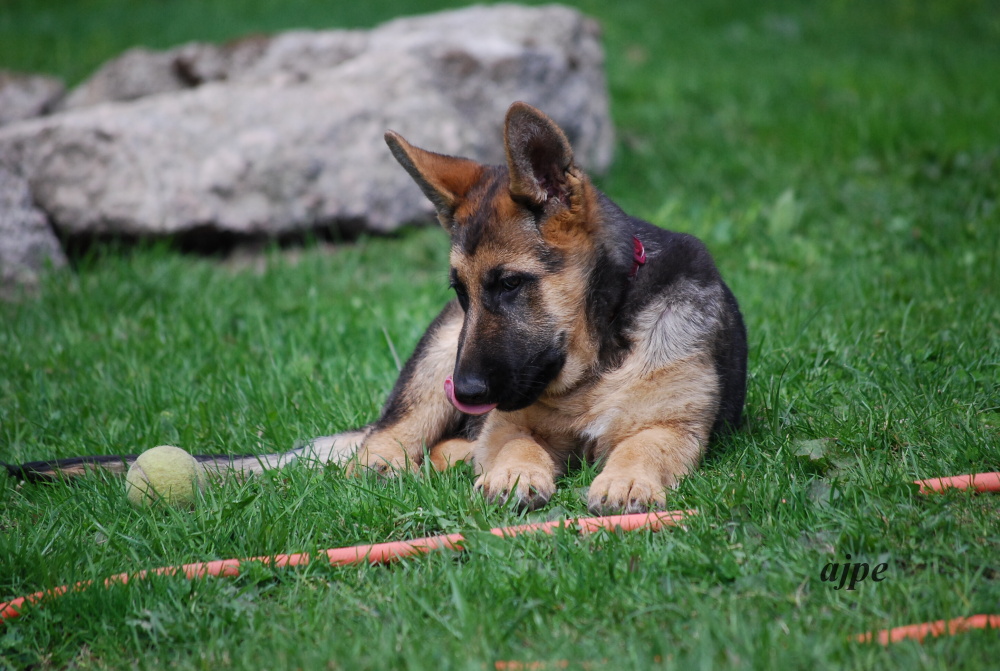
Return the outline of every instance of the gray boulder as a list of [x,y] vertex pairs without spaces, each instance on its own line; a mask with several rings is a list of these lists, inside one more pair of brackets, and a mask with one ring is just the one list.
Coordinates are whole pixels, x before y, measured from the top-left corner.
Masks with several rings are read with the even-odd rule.
[[0,166],[0,296],[13,285],[31,285],[36,282],[40,273],[48,266],[59,267],[67,263],[59,243],[50,227],[45,214],[34,207],[26,179]]
[[598,25],[574,10],[558,6],[534,8],[500,4],[391,21],[371,31],[295,32],[264,40],[249,40],[225,47],[191,44],[159,55],[146,53],[146,76],[114,75],[115,83],[95,84],[101,73],[70,96],[66,112],[0,129],[0,165],[12,166],[28,178],[35,201],[63,234],[170,235],[209,228],[236,235],[277,235],[333,226],[387,232],[406,222],[431,219],[432,208],[381,142],[384,130],[391,127],[422,147],[493,163],[503,160],[501,124],[508,105],[522,99],[548,112],[568,133],[582,165],[600,173],[611,163],[612,135]]
[[61,80],[49,76],[20,73],[0,69],[0,126],[42,115],[51,110],[65,90]]

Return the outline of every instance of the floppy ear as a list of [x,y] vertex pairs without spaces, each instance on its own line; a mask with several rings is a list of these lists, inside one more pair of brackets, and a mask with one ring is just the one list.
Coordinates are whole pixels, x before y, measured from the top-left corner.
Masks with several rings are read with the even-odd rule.
[[566,174],[574,167],[572,149],[564,133],[552,120],[539,110],[523,102],[514,102],[506,114],[504,134],[505,148],[511,183],[510,192],[515,199],[527,200],[529,204],[539,207],[554,198],[568,206],[570,191]]
[[410,175],[435,207],[440,221],[445,228],[450,230],[455,209],[471,188],[481,177],[483,167],[475,161],[443,155],[421,149],[410,144],[400,135],[392,131],[386,131],[384,138],[395,158]]

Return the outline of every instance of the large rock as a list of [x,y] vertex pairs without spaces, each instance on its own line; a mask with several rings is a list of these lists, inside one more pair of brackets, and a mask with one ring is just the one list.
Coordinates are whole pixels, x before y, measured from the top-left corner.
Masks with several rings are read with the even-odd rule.
[[[229,234],[274,235],[335,225],[387,232],[406,222],[431,218],[431,207],[381,142],[384,129],[393,128],[419,146],[489,162],[502,162],[502,118],[511,101],[524,100],[546,111],[566,130],[584,167],[602,172],[611,161],[612,137],[598,25],[574,10],[557,6],[531,8],[508,5],[467,9],[393,21],[371,31],[300,32],[223,47],[191,44],[149,59],[145,90],[126,76],[112,77],[120,84],[88,84],[72,96],[71,105],[91,105],[0,129],[0,164],[12,165],[29,179],[35,200],[64,234],[166,235],[212,227]],[[96,103],[103,98],[138,97],[130,102]]]
[[36,282],[40,273],[48,266],[64,266],[66,261],[59,243],[52,231],[44,214],[34,207],[26,180],[13,172],[0,168],[0,296],[5,295],[5,290],[14,285],[30,285]]
[[0,69],[0,126],[42,115],[50,111],[64,92],[64,85],[59,79],[49,76],[20,73]]

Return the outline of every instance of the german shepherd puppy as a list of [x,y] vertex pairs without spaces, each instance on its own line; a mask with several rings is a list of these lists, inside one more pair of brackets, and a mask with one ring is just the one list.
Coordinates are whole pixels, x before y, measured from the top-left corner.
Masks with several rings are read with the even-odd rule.
[[[450,283],[456,295],[432,323],[399,376],[378,421],[364,429],[319,439],[288,453],[250,457],[198,456],[209,470],[254,472],[302,459],[347,462],[350,474],[370,469],[386,474],[418,468],[427,449],[436,468],[471,459],[477,476],[474,486],[490,500],[534,508],[547,503],[568,463],[582,458],[604,464],[589,490],[588,505],[595,512],[646,510],[666,505],[666,490],[697,466],[711,437],[739,425],[746,394],[747,337],[738,305],[702,242],[689,235],[666,231],[628,215],[594,187],[574,161],[571,146],[561,129],[540,111],[520,101],[509,108],[504,127],[506,165],[492,166],[422,150],[391,131],[384,136],[393,154],[433,204],[451,240]],[[30,477],[78,474],[95,465],[122,472],[133,457],[89,457],[11,467],[14,473]]]

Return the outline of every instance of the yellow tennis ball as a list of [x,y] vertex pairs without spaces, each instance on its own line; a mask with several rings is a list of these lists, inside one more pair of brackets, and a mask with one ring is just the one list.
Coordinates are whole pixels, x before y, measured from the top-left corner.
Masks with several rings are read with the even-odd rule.
[[126,477],[126,495],[131,504],[138,507],[149,505],[160,499],[172,505],[188,507],[193,507],[197,499],[198,493],[204,488],[206,479],[204,468],[186,451],[177,447],[164,445],[151,448],[142,453],[130,467]]

